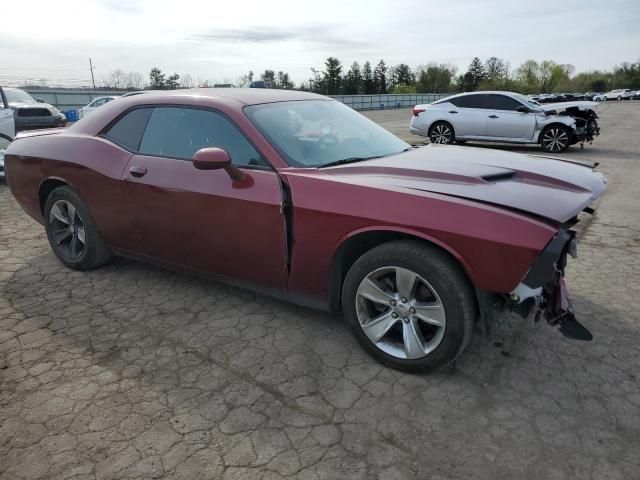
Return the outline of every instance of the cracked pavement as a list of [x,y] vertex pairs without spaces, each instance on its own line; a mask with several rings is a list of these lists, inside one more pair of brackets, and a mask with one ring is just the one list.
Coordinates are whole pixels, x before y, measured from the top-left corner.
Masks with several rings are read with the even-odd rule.
[[[384,368],[364,354],[338,317],[287,304],[232,287],[122,259],[92,272],[74,272],[62,266],[49,250],[43,228],[23,214],[4,185],[0,185],[0,479],[113,479],[136,478],[223,479],[510,479],[640,479],[640,287],[640,214],[636,207],[640,192],[640,102],[606,103],[601,110],[602,135],[583,151],[575,147],[562,156],[600,163],[610,185],[593,220],[583,231],[577,260],[569,261],[568,282],[578,317],[594,333],[593,343],[565,340],[554,328],[512,315],[500,315],[492,342],[478,335],[456,365],[428,375],[411,375]],[[407,129],[408,111],[369,112],[387,128]],[[509,148],[516,151],[541,153],[533,148]]]

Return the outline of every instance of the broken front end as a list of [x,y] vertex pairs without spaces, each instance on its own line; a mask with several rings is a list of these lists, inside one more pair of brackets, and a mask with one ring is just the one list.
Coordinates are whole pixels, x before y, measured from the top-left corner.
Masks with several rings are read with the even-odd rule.
[[559,231],[537,258],[521,282],[504,302],[506,307],[526,318],[533,313],[537,322],[542,317],[551,325],[558,325],[562,334],[569,338],[588,341],[593,338],[590,332],[576,320],[569,296],[565,280],[565,270],[568,255],[575,258],[577,254],[576,231],[563,229]]

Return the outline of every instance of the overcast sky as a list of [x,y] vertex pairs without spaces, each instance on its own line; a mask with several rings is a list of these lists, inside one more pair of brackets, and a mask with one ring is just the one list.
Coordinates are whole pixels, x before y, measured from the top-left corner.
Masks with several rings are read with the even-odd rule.
[[51,83],[90,84],[88,58],[93,57],[97,82],[112,69],[141,72],[147,79],[150,68],[156,66],[168,73],[191,74],[195,79],[234,80],[250,69],[260,72],[267,68],[288,71],[296,82],[309,79],[311,67],[321,68],[326,57],[336,55],[345,65],[370,60],[374,65],[382,57],[388,64],[407,63],[413,67],[432,61],[454,63],[463,72],[473,57],[497,56],[508,60],[514,68],[525,59],[549,59],[574,65],[577,71],[607,69],[625,60],[640,60],[640,0],[577,1],[455,0],[449,2],[425,0],[312,1],[296,0],[66,0],[55,2],[50,0],[4,1],[1,7],[0,50],[0,83],[6,84],[24,77],[49,79]]

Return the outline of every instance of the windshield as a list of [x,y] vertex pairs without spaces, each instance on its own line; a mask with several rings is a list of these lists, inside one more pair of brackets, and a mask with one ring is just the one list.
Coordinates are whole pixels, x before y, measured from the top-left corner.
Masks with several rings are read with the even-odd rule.
[[513,96],[520,101],[526,105],[534,111],[543,111],[539,103],[522,94],[514,93]]
[[8,88],[4,90],[9,103],[37,103],[35,99],[25,91],[18,89],[14,89]]
[[397,154],[407,149],[409,145],[375,123],[338,101],[310,100],[263,104],[246,107],[245,111],[250,119],[282,154],[291,166],[306,167],[320,167],[345,160],[355,161]]

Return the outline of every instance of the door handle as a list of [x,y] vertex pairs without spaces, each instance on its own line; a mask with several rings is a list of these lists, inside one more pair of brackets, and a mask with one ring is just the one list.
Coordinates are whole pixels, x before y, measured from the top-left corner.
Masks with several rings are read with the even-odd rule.
[[491,115],[487,118],[491,118],[493,119],[500,118],[496,115]]
[[458,112],[454,110],[450,111],[447,113],[453,114],[457,114]]
[[130,174],[135,177],[140,177],[144,176],[147,172],[147,168],[142,166],[131,166],[129,170]]

